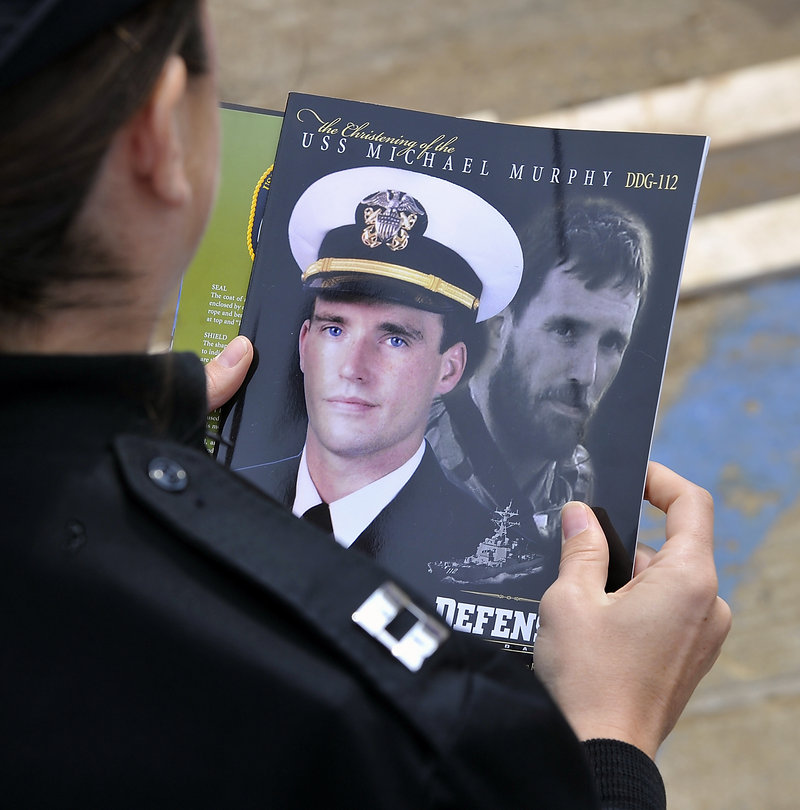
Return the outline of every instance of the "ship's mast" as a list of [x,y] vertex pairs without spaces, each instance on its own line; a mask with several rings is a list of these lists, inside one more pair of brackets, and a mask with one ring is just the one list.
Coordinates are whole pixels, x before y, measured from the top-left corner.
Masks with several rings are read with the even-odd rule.
[[513,511],[511,507],[511,501],[503,510],[494,510],[497,517],[491,518],[496,527],[492,540],[506,540],[509,528],[522,525],[517,521],[513,521],[510,519],[519,515],[519,511]]

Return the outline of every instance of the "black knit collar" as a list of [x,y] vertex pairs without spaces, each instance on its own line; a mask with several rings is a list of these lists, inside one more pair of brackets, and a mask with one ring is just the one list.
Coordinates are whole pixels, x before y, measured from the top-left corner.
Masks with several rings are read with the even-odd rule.
[[9,436],[24,440],[26,435],[35,445],[41,440],[71,443],[105,441],[122,432],[169,438],[185,443],[200,443],[204,434],[206,412],[205,379],[202,365],[196,356],[188,353],[154,355],[0,355],[0,374],[4,393],[0,400],[0,408],[5,426],[3,444]]

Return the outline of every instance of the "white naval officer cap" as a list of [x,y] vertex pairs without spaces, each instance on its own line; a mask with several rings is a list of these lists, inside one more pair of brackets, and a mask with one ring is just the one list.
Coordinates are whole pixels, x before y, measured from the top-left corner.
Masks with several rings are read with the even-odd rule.
[[290,248],[301,272],[304,286],[317,291],[363,294],[437,312],[464,311],[473,313],[477,322],[488,319],[506,307],[518,289],[522,275],[523,258],[518,236],[503,215],[479,195],[448,180],[402,169],[378,166],[354,168],[328,174],[311,184],[300,196],[291,214],[288,229]]

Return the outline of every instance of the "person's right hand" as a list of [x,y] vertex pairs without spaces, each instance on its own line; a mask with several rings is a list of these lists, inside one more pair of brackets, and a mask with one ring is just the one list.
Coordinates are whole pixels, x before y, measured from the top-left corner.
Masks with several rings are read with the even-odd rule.
[[253,359],[253,347],[250,341],[244,336],[237,336],[225,348],[222,352],[206,364],[205,368],[207,392],[207,407],[210,412],[226,403],[240,388],[245,378]]
[[580,739],[609,738],[631,743],[652,757],[678,719],[695,688],[716,660],[731,623],[730,607],[717,595],[717,579],[713,556],[713,501],[707,492],[659,464],[650,463],[645,498],[666,513],[666,541],[658,553],[638,556],[634,578],[616,592],[605,593],[608,559],[607,541],[592,511],[585,504],[571,502],[562,509],[563,543],[559,576],[543,597],[540,607],[540,626],[535,645],[535,668]]

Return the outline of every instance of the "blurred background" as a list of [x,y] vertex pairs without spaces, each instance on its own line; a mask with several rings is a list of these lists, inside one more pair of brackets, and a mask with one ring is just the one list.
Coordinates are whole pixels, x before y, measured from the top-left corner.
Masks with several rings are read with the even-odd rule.
[[[217,32],[223,101],[281,110],[290,89],[482,119],[568,127],[710,134],[711,146],[686,263],[652,455],[712,491],[717,504],[717,551],[721,592],[734,608],[734,628],[719,662],[701,686],[659,757],[671,806],[685,810],[787,810],[798,807],[800,775],[800,587],[800,237],[800,4],[795,0],[543,0],[407,0],[402,5],[349,0],[209,0]],[[662,528],[656,515],[644,511],[641,538],[656,545]]]

